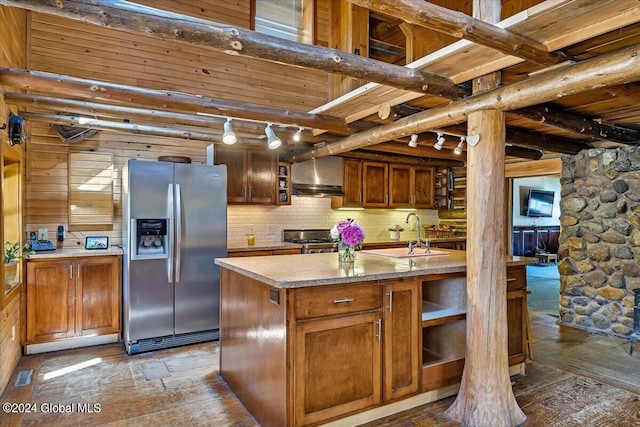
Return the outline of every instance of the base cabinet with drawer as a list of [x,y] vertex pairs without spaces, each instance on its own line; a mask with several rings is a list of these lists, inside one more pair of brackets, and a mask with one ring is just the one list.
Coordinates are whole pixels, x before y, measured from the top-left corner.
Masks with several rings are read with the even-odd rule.
[[[296,426],[317,425],[388,404],[403,405],[402,400],[415,396],[420,401],[434,395],[429,393],[459,383],[464,365],[466,346],[466,272],[456,272],[291,288],[277,287],[224,267],[221,271],[221,296],[220,375],[262,426]],[[508,321],[510,366],[524,362],[523,317],[522,305],[527,303],[512,292],[527,291],[523,265],[507,268],[509,312]]]
[[88,257],[27,260],[26,299],[26,344],[34,344],[65,340],[78,337],[120,333],[120,320],[121,300],[120,295],[121,273],[121,256],[89,256]]

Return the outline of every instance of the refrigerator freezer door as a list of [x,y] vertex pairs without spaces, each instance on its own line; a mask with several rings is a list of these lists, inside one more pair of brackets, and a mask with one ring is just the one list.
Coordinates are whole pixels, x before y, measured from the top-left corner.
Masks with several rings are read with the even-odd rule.
[[226,257],[227,217],[226,166],[175,164],[175,184],[180,193],[174,198],[181,203],[176,204],[176,240],[181,243],[176,248],[176,262],[175,307],[175,334],[181,334],[219,328],[219,282],[220,278],[219,267],[214,264],[215,258]]
[[[169,277],[168,263],[173,262],[168,255],[163,259],[131,259],[131,246],[124,251],[127,265],[124,270],[123,280],[124,336],[126,342],[148,338],[167,336],[173,334],[174,286]],[[171,209],[168,188],[173,186],[173,163],[140,161],[130,160],[128,164],[127,185],[125,192],[124,212],[130,219],[127,223],[136,218],[166,218],[171,224]],[[136,238],[130,234],[136,231],[129,227],[127,242],[132,242]],[[173,245],[173,237],[168,235],[168,244]]]

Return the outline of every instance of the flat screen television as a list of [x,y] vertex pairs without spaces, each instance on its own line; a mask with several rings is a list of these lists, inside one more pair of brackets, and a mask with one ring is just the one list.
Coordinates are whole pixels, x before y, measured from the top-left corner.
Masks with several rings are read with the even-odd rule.
[[527,206],[527,217],[551,217],[553,209],[554,195],[553,191],[530,189]]

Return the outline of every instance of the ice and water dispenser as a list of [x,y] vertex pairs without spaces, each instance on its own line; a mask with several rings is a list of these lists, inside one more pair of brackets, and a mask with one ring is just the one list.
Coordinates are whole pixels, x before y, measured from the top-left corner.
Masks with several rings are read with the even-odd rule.
[[135,241],[131,243],[135,250],[132,254],[132,259],[147,259],[168,258],[168,246],[169,242],[168,235],[167,219],[133,219],[131,224],[135,231],[131,234]]

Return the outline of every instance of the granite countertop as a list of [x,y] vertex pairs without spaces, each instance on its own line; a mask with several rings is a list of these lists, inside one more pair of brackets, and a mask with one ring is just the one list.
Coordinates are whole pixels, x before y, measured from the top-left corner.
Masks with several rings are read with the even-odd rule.
[[257,245],[250,246],[245,243],[241,244],[234,244],[228,245],[227,250],[229,252],[258,251],[265,250],[299,249],[300,250],[302,245],[301,244],[286,242],[268,242]]
[[68,248],[58,249],[51,251],[43,251],[30,255],[29,259],[38,260],[36,259],[59,258],[84,257],[91,256],[99,256],[122,255],[123,253],[122,249],[116,246],[112,246],[107,249],[100,249],[88,250],[84,248]]
[[[408,258],[394,258],[357,252],[356,260],[351,268],[339,266],[337,253],[328,253],[236,258],[219,258],[214,262],[220,266],[279,288],[293,288],[388,279],[404,277],[462,272],[466,270],[466,251],[447,250],[448,255],[438,255]],[[506,265],[523,265],[537,262],[536,258],[508,256]]]

